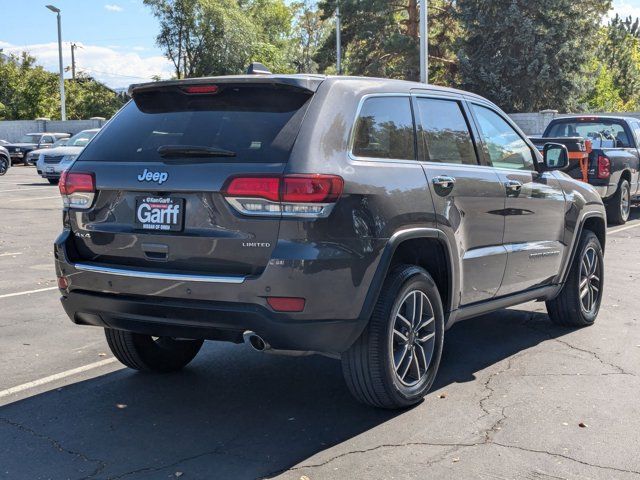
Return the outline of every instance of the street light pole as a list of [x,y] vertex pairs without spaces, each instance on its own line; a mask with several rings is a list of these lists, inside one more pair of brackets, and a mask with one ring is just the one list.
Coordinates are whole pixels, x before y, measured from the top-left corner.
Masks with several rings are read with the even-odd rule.
[[46,8],[57,14],[57,27],[58,39],[59,61],[59,67],[61,107],[61,118],[64,122],[66,119],[65,95],[63,61],[62,52],[61,22],[61,10],[52,5],[46,5]]
[[337,74],[339,75],[342,73],[341,64],[341,24],[340,7],[338,2],[336,9],[336,54],[337,58],[336,63]]
[[427,23],[428,19],[427,10],[427,0],[420,0],[420,82],[424,83],[428,83],[428,27]]

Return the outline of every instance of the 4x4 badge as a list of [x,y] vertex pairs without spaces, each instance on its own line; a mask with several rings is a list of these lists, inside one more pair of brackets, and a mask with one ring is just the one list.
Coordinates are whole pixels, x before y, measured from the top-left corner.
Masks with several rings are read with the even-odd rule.
[[145,181],[148,182],[158,182],[158,184],[164,183],[168,178],[168,173],[164,172],[152,172],[145,168],[141,174],[137,176],[138,181],[141,182]]

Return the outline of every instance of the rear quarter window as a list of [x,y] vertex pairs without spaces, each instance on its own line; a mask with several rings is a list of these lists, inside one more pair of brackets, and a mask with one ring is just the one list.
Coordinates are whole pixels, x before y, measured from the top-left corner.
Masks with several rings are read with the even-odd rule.
[[416,158],[415,151],[415,136],[412,111],[409,97],[396,96],[387,96],[383,97],[372,97],[364,100],[355,125],[352,152],[356,157],[368,158],[413,160]]
[[163,162],[157,148],[164,146],[200,146],[232,151],[237,156],[217,159],[226,162],[264,162],[283,163],[287,161],[312,93],[306,91],[262,86],[245,86],[223,85],[218,94],[187,94],[177,87],[137,94],[84,150],[78,161],[138,162]]

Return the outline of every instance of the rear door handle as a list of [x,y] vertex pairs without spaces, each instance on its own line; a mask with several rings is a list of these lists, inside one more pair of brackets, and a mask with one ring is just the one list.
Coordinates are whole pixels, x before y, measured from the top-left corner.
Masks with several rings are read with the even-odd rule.
[[456,181],[454,177],[444,175],[442,176],[437,176],[432,179],[432,182],[434,185],[444,189],[450,189],[454,186]]
[[515,194],[520,192],[522,188],[522,183],[516,180],[509,180],[505,182],[505,187],[508,193]]

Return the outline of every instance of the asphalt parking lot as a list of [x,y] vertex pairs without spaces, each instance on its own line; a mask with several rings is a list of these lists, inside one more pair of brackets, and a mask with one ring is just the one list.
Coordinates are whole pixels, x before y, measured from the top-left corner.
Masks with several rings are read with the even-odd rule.
[[411,479],[415,478],[550,479],[640,479],[640,292],[640,209],[626,226],[610,228],[607,247],[604,303],[596,326],[577,331],[551,325],[543,304],[533,303],[455,325],[445,336],[445,353],[435,388],[419,406],[403,412],[386,412],[361,406],[352,399],[343,383],[339,362],[321,357],[290,358],[264,355],[242,347],[209,342],[196,359],[182,374],[148,375],[125,370],[110,356],[101,329],[71,325],[59,303],[53,267],[52,244],[60,229],[60,201],[56,188],[38,177],[34,168],[14,167],[0,181],[0,478],[21,479],[254,479]]

